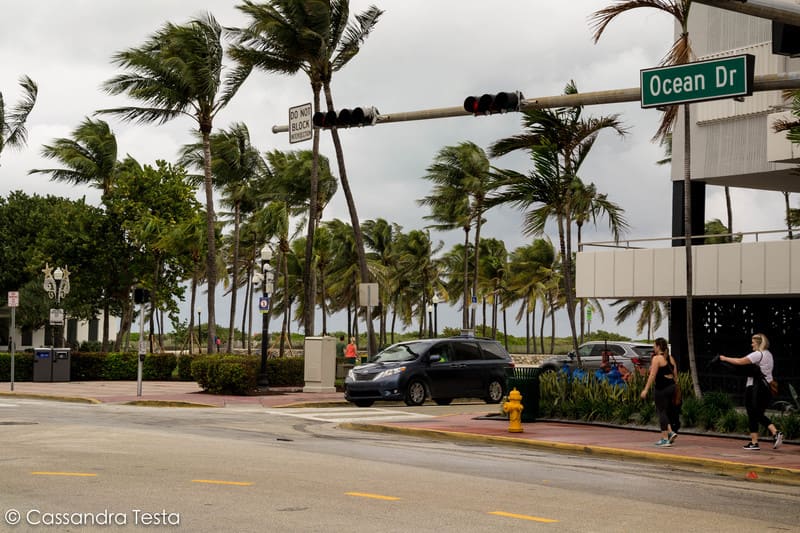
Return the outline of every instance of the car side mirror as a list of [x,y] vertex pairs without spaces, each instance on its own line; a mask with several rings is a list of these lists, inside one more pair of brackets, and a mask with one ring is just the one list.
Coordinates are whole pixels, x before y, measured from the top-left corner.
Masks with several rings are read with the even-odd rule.
[[574,351],[570,351],[569,353],[568,351],[568,356],[572,359],[576,358],[575,357],[575,353]]
[[434,363],[442,361],[440,355],[436,354],[438,355],[431,355],[429,358],[429,363]]

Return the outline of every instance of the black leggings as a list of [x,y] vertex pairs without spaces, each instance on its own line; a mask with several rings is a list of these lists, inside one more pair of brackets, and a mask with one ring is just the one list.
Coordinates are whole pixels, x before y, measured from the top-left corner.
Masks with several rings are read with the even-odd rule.
[[655,388],[654,395],[655,405],[658,416],[661,431],[666,431],[670,425],[673,431],[677,431],[680,425],[678,420],[679,414],[679,408],[673,405],[673,398],[675,387],[674,381],[662,389]]
[[772,424],[771,420],[765,415],[765,412],[770,400],[768,391],[765,386],[758,384],[746,387],[745,396],[745,406],[748,418],[749,429],[750,433],[758,433],[759,429],[759,423],[767,427]]

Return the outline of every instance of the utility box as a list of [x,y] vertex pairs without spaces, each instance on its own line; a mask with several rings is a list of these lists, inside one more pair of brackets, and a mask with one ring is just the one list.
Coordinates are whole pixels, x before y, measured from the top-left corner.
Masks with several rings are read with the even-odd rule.
[[70,348],[54,348],[52,351],[52,382],[66,382],[70,381],[71,357]]
[[306,337],[304,348],[304,377],[305,385],[302,392],[336,392],[335,384],[336,366],[336,341],[334,337],[327,336],[325,337]]
[[33,382],[48,382],[52,381],[52,352],[51,348],[40,347],[35,349],[33,364]]

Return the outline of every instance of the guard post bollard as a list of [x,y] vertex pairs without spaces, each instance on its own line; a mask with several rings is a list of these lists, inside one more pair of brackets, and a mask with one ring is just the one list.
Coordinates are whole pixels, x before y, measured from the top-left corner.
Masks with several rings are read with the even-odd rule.
[[521,393],[522,397],[521,402],[524,408],[522,411],[522,422],[534,422],[539,413],[540,386],[539,377],[542,369],[535,367],[514,367],[514,376],[508,379],[508,390],[516,388]]

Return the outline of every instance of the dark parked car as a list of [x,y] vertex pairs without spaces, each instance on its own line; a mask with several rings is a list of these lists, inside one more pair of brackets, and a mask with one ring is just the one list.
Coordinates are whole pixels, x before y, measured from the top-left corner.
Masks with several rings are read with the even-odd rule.
[[466,336],[420,340],[397,343],[376,354],[367,364],[356,367],[350,370],[345,380],[345,398],[359,407],[367,407],[379,400],[402,400],[408,405],[421,405],[430,396],[438,405],[447,405],[455,398],[482,398],[488,403],[499,403],[506,393],[507,378],[513,375],[513,364],[509,353],[495,340]]
[[[649,367],[651,355],[653,351],[652,345],[648,344],[617,341],[593,341],[582,344],[578,349],[584,369],[592,371],[596,370],[607,364],[620,363],[630,372],[636,370],[640,371]],[[573,351],[566,355],[556,356],[545,360],[541,365],[542,371],[556,371],[561,369],[565,363],[571,369],[577,368],[577,359]]]

